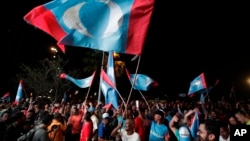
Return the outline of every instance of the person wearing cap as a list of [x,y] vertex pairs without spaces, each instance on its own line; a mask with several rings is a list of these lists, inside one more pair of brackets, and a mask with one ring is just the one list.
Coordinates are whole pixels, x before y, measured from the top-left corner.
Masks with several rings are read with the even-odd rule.
[[111,135],[110,137],[111,133],[111,128],[109,124],[109,118],[110,118],[108,113],[106,112],[102,114],[102,120],[99,125],[98,128],[98,141],[107,141],[111,140]]
[[169,131],[168,127],[164,124],[163,119],[164,121],[164,112],[161,110],[159,109],[155,111],[154,114],[153,118],[154,118],[152,122],[151,123],[149,138],[150,141],[169,141],[170,136],[169,135]]

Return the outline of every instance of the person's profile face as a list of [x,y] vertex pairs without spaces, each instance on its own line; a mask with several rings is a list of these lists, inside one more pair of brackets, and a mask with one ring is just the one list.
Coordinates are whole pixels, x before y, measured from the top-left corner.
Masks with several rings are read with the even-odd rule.
[[199,141],[208,141],[207,131],[205,129],[205,124],[200,124],[199,129],[197,134],[198,134]]

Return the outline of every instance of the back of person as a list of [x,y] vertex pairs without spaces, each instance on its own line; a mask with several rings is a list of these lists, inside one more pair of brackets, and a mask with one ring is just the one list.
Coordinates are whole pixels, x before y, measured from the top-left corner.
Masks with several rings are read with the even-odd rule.
[[192,141],[193,140],[191,134],[190,129],[189,131],[189,127],[185,126],[181,126],[178,131],[178,138],[177,136],[178,140],[179,141]]

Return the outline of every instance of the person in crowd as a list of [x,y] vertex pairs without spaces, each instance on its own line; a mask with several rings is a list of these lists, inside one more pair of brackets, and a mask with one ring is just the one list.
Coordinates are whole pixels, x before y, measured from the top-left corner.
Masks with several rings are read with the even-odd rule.
[[43,112],[41,112],[39,117],[40,121],[40,122],[41,123],[34,128],[38,128],[37,129],[34,134],[32,138],[32,141],[51,141],[49,137],[49,136],[48,132],[47,127],[51,124],[53,117],[49,112],[45,111]]
[[150,129],[149,140],[152,141],[168,141],[170,140],[169,129],[164,123],[165,118],[164,113],[162,110],[157,110],[154,112],[153,121],[151,123]]
[[219,141],[230,141],[230,134],[228,124],[227,122],[223,122],[223,120],[220,124],[220,132]]
[[[117,124],[119,125],[115,128],[113,130],[111,134],[111,136],[113,136],[117,138],[117,140],[128,141],[140,141],[140,137],[138,133],[136,131],[135,133],[134,126],[134,119],[128,119],[126,120],[125,129],[121,129],[122,124]],[[120,133],[119,131],[120,129]]]
[[250,117],[245,111],[241,110],[240,110],[236,112],[235,115],[235,116],[239,122],[246,125],[250,125]]
[[10,123],[10,115],[9,111],[6,110],[2,112],[0,116],[1,116],[0,119],[0,141],[3,141],[4,135],[6,129]]
[[64,133],[66,130],[66,122],[63,117],[60,113],[56,112],[57,113],[54,113],[52,122],[51,123],[48,127],[49,135],[49,139],[50,137],[51,141],[63,141],[64,139]]
[[16,141],[18,137],[20,137],[24,132],[23,124],[25,120],[25,117],[23,112],[19,111],[20,112],[17,112],[12,115],[11,116],[11,124],[6,128],[4,137],[4,141]]
[[102,114],[102,121],[100,123],[98,127],[98,141],[106,141],[111,140],[111,135],[110,137],[112,130],[111,132],[111,127],[109,123],[110,117],[108,113],[106,112]]
[[99,119],[95,111],[95,108],[91,106],[90,107],[88,110],[91,114],[91,117],[90,117],[93,123],[93,130],[92,141],[97,141],[98,139],[98,134],[97,136],[98,131]]
[[67,126],[70,126],[71,134],[69,138],[66,138],[66,141],[78,141],[80,140],[80,136],[82,125],[82,121],[81,123],[83,114],[82,112],[81,114],[79,110],[74,104],[71,109],[71,114],[67,122]]
[[220,131],[219,122],[215,120],[208,120],[210,119],[204,121],[200,121],[199,129],[198,130],[198,134],[197,132],[199,140],[200,141],[218,141],[219,139]]
[[138,107],[137,109],[139,114],[134,120],[135,125],[134,129],[136,133],[137,132],[139,134],[140,138],[141,141],[148,141],[149,129],[150,125],[150,121],[146,118],[145,113],[145,108],[141,107]]
[[91,114],[88,110],[87,113],[86,111],[83,117],[83,125],[81,131],[80,137],[80,141],[91,141],[93,134],[93,123],[91,119]]

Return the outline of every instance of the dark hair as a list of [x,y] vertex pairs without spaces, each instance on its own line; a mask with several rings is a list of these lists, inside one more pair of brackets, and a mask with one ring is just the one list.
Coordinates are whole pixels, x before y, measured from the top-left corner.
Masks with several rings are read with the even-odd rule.
[[84,115],[84,119],[88,121],[91,121],[91,114],[92,116],[91,112],[87,111]]
[[219,140],[220,130],[220,125],[219,121],[213,120],[209,120],[211,119],[207,120],[206,120],[200,123],[206,124],[205,125],[205,131],[206,129],[208,136],[210,134],[214,134],[215,135],[215,139],[218,140]]
[[11,119],[13,122],[16,121],[21,118],[24,117],[24,113],[22,112],[17,112],[11,115]]
[[42,123],[47,125],[50,124],[53,118],[53,116],[47,112],[41,112],[39,118],[41,122]]

